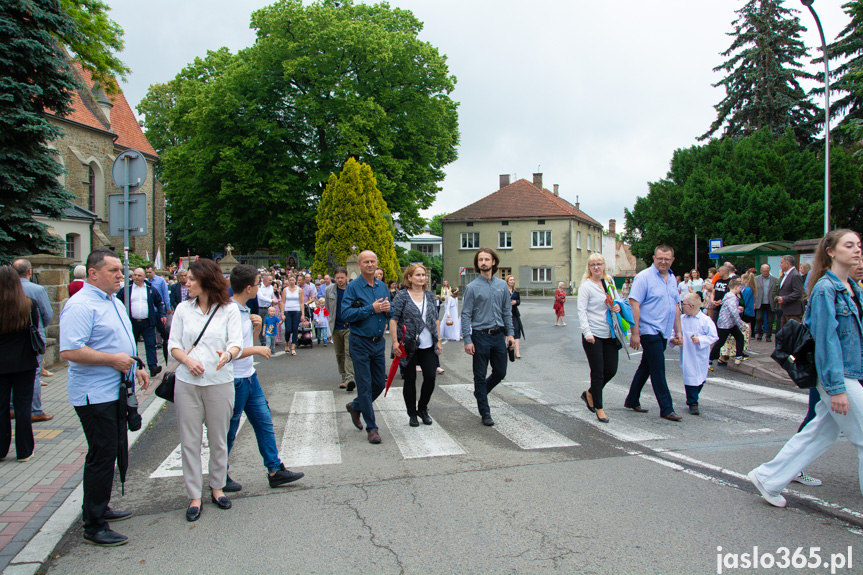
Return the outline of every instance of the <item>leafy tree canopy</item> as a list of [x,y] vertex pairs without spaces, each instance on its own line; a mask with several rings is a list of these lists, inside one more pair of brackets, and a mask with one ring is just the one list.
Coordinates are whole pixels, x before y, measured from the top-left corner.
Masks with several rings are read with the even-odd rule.
[[369,165],[349,158],[339,176],[331,174],[318,207],[315,249],[315,260],[311,270],[315,274],[332,273],[334,265],[343,265],[355,246],[357,255],[364,250],[372,250],[378,255],[378,264],[384,271],[386,280],[400,279],[400,270],[392,233],[391,216]]
[[432,234],[438,236],[443,236],[441,219],[449,215],[448,211],[443,213],[434,215],[431,219],[429,219],[427,224],[430,229]]
[[734,137],[747,136],[764,127],[769,128],[775,136],[780,136],[790,127],[800,142],[807,144],[813,139],[819,114],[823,117],[823,111],[810,100],[800,84],[800,79],[811,80],[817,77],[803,69],[800,61],[809,54],[799,35],[805,29],[800,23],[797,10],[785,8],[782,0],[748,0],[742,8],[736,11],[738,17],[732,24],[735,30],[728,34],[734,38],[730,47],[720,55],[729,59],[713,70],[727,75],[713,86],[725,88],[726,96],[716,107],[717,117],[706,132],[698,139],[705,140],[721,129],[724,136]]
[[91,72],[93,79],[97,81],[106,93],[115,94],[121,92],[114,76],[119,76],[125,81],[130,70],[116,55],[124,49],[123,29],[107,15],[111,8],[102,0],[60,0],[61,8],[74,23],[74,27],[71,31],[57,30],[56,35],[64,46],[72,52],[74,58],[81,63],[82,67]]
[[281,251],[299,247],[311,248],[315,234],[315,211],[329,174],[338,170],[349,156],[366,163],[373,169],[384,200],[407,234],[417,232],[424,221],[418,213],[433,203],[445,165],[455,160],[458,140],[457,104],[448,97],[456,83],[438,49],[417,38],[422,26],[412,13],[383,4],[370,6],[349,1],[321,0],[305,6],[300,0],[282,0],[252,14],[252,27],[258,31],[255,44],[233,56],[225,48],[193,63],[168,84],[153,87],[138,109],[146,115],[147,136],[162,156],[162,178],[172,215],[173,236],[203,251],[230,242],[242,249],[265,247]]
[[[666,179],[650,183],[647,196],[638,198],[632,210],[625,209],[626,232],[623,240],[630,243],[635,256],[649,263],[655,246],[664,243],[676,248],[676,262],[689,267],[694,259],[694,237],[697,231],[699,239],[698,259],[703,271],[708,265],[708,238],[723,238],[726,245],[820,237],[823,232],[823,156],[800,146],[789,129],[783,137],[776,139],[767,127],[739,140],[727,138],[675,151]],[[859,229],[863,224],[860,174],[849,155],[839,148],[831,156],[831,217],[833,226]]]

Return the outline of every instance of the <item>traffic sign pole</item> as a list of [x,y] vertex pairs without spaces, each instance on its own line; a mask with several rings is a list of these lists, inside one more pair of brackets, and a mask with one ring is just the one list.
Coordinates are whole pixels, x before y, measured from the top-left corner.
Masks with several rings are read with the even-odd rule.
[[130,308],[129,279],[129,183],[129,162],[130,158],[127,154],[124,158],[124,184],[123,188],[124,192],[123,205],[123,228],[124,250],[124,300],[127,312],[131,316]]

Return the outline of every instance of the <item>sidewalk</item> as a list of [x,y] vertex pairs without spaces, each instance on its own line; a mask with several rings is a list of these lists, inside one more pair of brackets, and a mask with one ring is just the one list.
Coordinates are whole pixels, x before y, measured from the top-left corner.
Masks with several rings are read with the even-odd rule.
[[[774,342],[758,341],[753,338],[750,341],[749,355],[751,356],[739,365],[734,365],[733,357],[728,364],[729,370],[751,376],[755,378],[776,383],[783,383],[788,385],[794,387],[795,385],[783,368],[778,365],[770,356],[774,349]],[[714,374],[719,373],[715,371]]]
[[[16,462],[14,442],[14,421],[12,444],[6,458],[0,462],[0,569],[5,573],[35,573],[70,525],[65,525],[55,541],[44,551],[45,557],[35,562],[29,561],[22,565],[7,568],[81,483],[87,445],[77,414],[68,401],[67,388],[67,368],[64,364],[52,370],[55,376],[41,380],[48,385],[42,387],[42,405],[45,413],[55,415],[52,420],[33,424],[35,447],[33,458],[28,462]],[[139,413],[143,413],[154,400],[163,401],[151,395],[156,386],[152,385],[147,391],[138,393]],[[80,520],[80,504],[75,509],[75,520]],[[143,344],[139,344],[140,357],[144,357]],[[160,366],[164,362],[159,349]]]

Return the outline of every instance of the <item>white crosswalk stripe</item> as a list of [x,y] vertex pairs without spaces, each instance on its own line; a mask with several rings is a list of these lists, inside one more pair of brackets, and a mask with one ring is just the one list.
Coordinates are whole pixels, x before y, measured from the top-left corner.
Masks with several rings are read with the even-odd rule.
[[374,406],[376,414],[381,416],[397,444],[402,456],[406,459],[459,455],[466,454],[465,450],[435,421],[431,426],[421,425],[417,428],[411,428],[408,424],[408,418],[401,388],[391,388],[386,397],[382,395],[376,400]]
[[[160,478],[182,476],[182,458],[181,445],[177,445],[172,452],[159,466],[150,476],[150,478]],[[203,427],[203,436],[201,456],[203,474],[208,474],[208,467],[210,454],[207,433],[207,428],[205,424]],[[238,436],[246,420],[246,415],[242,413],[237,432]]]
[[287,467],[302,467],[314,465],[327,465],[338,464],[342,462],[337,423],[334,396],[332,391],[312,391],[310,392],[295,392],[282,441],[282,460]]
[[[488,395],[488,401],[495,418],[495,429],[521,448],[526,449],[540,449],[578,446],[578,444],[511,406],[493,395]],[[442,390],[459,403],[472,412],[476,411],[476,401],[474,397],[471,384],[441,385]]]

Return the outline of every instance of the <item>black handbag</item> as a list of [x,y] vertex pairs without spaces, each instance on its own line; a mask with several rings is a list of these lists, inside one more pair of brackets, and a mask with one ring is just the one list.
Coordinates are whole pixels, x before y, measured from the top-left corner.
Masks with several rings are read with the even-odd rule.
[[815,387],[818,381],[815,364],[815,341],[812,337],[807,326],[792,319],[775,335],[775,349],[771,356],[787,373],[797,386],[804,389]]
[[[171,370],[165,372],[159,385],[154,392],[157,396],[170,402],[174,402],[175,380],[175,370]],[[210,315],[202,330],[190,349],[186,353],[190,353],[197,345],[202,337],[218,308],[216,308]]]
[[45,339],[38,329],[39,319],[36,313],[37,309],[36,302],[31,302],[30,319],[30,326],[29,324],[31,345],[37,355],[44,355],[46,348],[46,344]]

